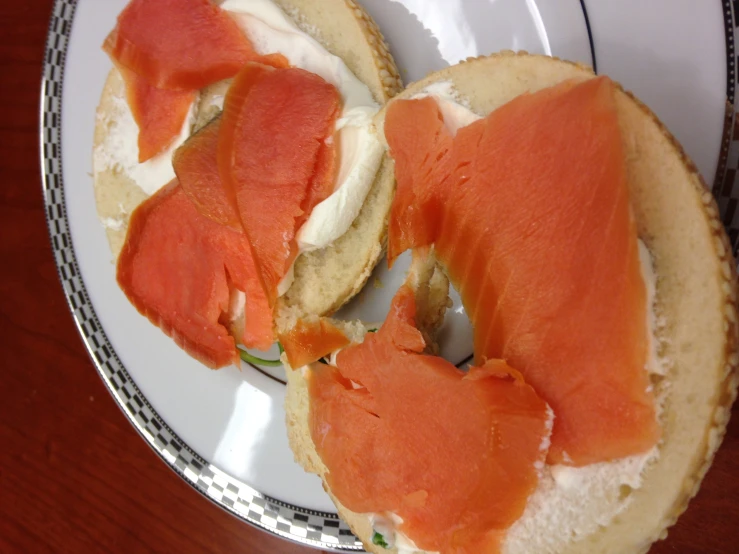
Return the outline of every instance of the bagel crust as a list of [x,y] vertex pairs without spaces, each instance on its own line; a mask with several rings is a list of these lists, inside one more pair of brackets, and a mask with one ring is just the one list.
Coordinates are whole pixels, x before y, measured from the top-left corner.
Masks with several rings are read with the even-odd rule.
[[[576,554],[647,552],[654,541],[662,539],[697,491],[722,440],[737,391],[737,278],[735,261],[713,197],[696,168],[668,130],[644,104],[619,86],[617,103],[627,159],[630,193],[639,236],[651,253],[657,280],[654,312],[660,322],[655,331],[660,357],[667,367],[666,376],[654,376],[652,384],[662,402],[660,420],[663,430],[658,459],[644,470],[642,487],[628,492],[631,502],[606,526],[577,542],[570,542],[556,552]],[[585,80],[595,76],[589,67],[548,57],[506,51],[491,56],[475,58],[432,74],[407,88],[398,98],[408,98],[435,82],[450,81],[475,112],[485,115],[523,92],[540,90],[567,79]],[[300,372],[291,372],[286,407],[291,446],[304,469],[323,476],[326,471],[311,442],[307,419],[310,402]],[[335,500],[338,510],[371,553],[395,553],[371,543],[373,531],[366,514],[352,513]],[[378,116],[378,126],[382,127],[383,111]]]

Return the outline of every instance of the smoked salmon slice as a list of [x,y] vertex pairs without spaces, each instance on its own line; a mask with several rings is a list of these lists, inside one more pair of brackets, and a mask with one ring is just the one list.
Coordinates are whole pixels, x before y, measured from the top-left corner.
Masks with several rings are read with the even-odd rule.
[[[229,226],[243,235],[243,230],[234,206],[228,198],[218,173],[217,154],[220,126],[220,119],[216,119],[195,134],[175,152],[173,159],[174,169],[183,190],[200,214],[221,225]],[[267,300],[254,260],[251,246],[247,244],[244,251],[238,256],[243,274],[239,288],[245,295],[245,309],[244,330],[242,341],[246,347],[267,350],[274,343],[273,320],[272,311]]]
[[466,374],[442,358],[421,354],[425,344],[414,322],[416,307],[412,290],[406,284],[396,293],[389,316],[377,333],[367,334],[363,343],[350,346],[338,353],[335,367],[319,363],[312,364],[307,375],[310,398],[309,426],[314,444],[328,471],[326,478],[333,494],[349,509],[360,513],[395,514],[403,520],[399,528],[422,550],[459,554],[497,551],[505,531],[522,515],[528,498],[538,484],[537,468],[543,467],[551,426],[551,413],[545,402],[502,360],[493,361]]
[[235,78],[225,98],[218,150],[218,165],[222,181],[237,207],[241,222],[253,246],[255,258],[270,305],[276,301],[278,287],[298,253],[295,238],[299,226],[318,201],[328,195],[333,187],[335,147],[332,141],[327,141],[332,135],[341,104],[338,90],[319,76],[297,68],[278,69],[250,62]]
[[228,14],[208,0],[131,0],[118,17],[117,26],[105,40],[104,49],[118,64],[135,73],[157,88],[193,91],[235,75],[246,62],[259,58],[248,39],[241,31],[236,23]]
[[313,320],[300,319],[292,329],[286,333],[280,334],[279,340],[285,351],[291,368],[295,369],[305,366],[346,346],[351,343],[343,331],[324,318],[317,318]]
[[227,13],[207,0],[132,0],[119,16],[117,26],[106,39],[104,47],[121,72],[126,83],[128,102],[139,129],[139,163],[145,162],[167,149],[181,132],[198,90],[208,85],[234,76],[247,61],[255,60],[278,67],[289,67],[287,59],[279,53],[262,56],[255,54],[250,42]]
[[220,320],[229,307],[229,281],[242,288],[247,273],[243,259],[250,246],[244,234],[214,222],[199,213],[177,182],[173,181],[144,202],[132,214],[125,243],[119,257],[117,268],[117,279],[121,288],[134,306],[167,334],[189,354],[213,369],[237,362],[239,358],[234,341]]
[[228,198],[225,188],[220,178],[217,162],[219,134],[221,127],[221,118],[216,118],[189,138],[187,142],[177,149],[173,157],[173,168],[183,189],[200,213],[220,224],[242,229],[241,223],[233,201]]
[[195,91],[161,89],[154,87],[134,72],[121,68],[121,72],[126,85],[126,97],[136,123],[140,130],[138,138],[139,163],[143,163],[169,148],[175,138],[181,134],[196,95]]
[[[413,247],[433,244],[438,234],[442,217],[443,183],[452,174],[451,155],[453,138],[444,124],[441,112],[435,100],[430,97],[407,102],[399,99],[393,105],[402,104],[402,117],[386,117],[386,137],[394,140],[402,134],[402,140],[407,141],[401,147],[391,148],[397,167],[403,168],[403,184],[397,187],[388,224],[388,262],[390,266],[401,253]],[[397,107],[393,116],[397,115]]]
[[[641,274],[636,227],[630,208],[626,168],[612,82],[603,76],[579,83],[569,82],[538,92],[519,96],[481,120],[459,130],[449,144],[440,114],[427,100],[394,101],[389,107],[384,131],[396,162],[397,201],[408,203],[435,222],[431,233],[425,226],[407,226],[395,235],[400,249],[435,243],[435,252],[445,266],[473,324],[476,362],[505,358],[550,405],[556,416],[548,462],[581,465],[642,453],[655,445],[660,435],[646,366],[648,333],[645,283]],[[423,179],[424,158],[445,160],[439,172]],[[415,198],[429,195],[442,209],[440,213]],[[413,150],[423,140],[434,146],[429,151]],[[392,208],[396,215],[412,208],[402,205]],[[421,132],[432,138],[421,139],[412,135]]]
[[[249,64],[234,82],[223,118],[210,123],[176,151],[173,162],[179,181],[177,192],[150,200],[135,213],[136,225],[131,227],[119,265],[119,282],[136,307],[175,338],[183,347],[210,366],[219,366],[229,363],[233,342],[219,322],[221,315],[228,312],[228,294],[233,287],[246,295],[244,346],[266,350],[274,341],[272,306],[278,285],[295,257],[294,237],[298,223],[332,184],[335,151],[325,140],[332,132],[338,110],[338,91],[319,77],[301,70],[277,69],[260,64]],[[140,275],[155,277],[158,283],[177,279],[166,293],[191,303],[184,305],[163,297],[166,289],[146,286]],[[199,332],[185,320],[197,313],[211,323]],[[232,163],[233,173],[218,170],[222,156]],[[227,107],[243,94],[237,114]],[[216,338],[227,345],[216,351],[212,343]],[[337,336],[326,327],[325,335],[336,343]],[[159,250],[166,250],[165,262],[156,260]],[[211,279],[201,280],[206,269],[215,273]],[[184,276],[191,270],[202,282]],[[202,253],[203,267],[193,268]],[[265,274],[262,267],[278,270]],[[285,211],[295,217],[280,218]],[[207,247],[217,250],[205,255]]]

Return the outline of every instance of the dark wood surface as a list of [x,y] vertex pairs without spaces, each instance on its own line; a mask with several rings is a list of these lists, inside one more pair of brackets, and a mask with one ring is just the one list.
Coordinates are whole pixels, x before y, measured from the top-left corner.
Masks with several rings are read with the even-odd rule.
[[[236,519],[198,494],[163,464],[133,429],[105,389],[85,350],[66,305],[51,253],[42,205],[38,157],[38,95],[45,36],[52,0],[0,1],[0,240],[0,552],[149,552],[307,553],[315,551],[272,537]],[[668,538],[652,548],[655,553],[739,553],[739,418],[734,418],[719,454],[699,493]]]

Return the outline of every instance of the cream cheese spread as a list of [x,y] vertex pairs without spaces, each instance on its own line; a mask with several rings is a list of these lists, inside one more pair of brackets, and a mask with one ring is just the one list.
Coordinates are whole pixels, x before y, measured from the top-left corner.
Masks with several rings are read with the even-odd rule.
[[[370,521],[373,531],[380,534],[389,548],[396,548],[399,554],[412,554],[420,551],[414,542],[396,528],[403,522],[402,518],[395,514],[390,513],[386,515],[376,514],[370,514]],[[435,552],[429,552],[426,554],[439,554]]]
[[426,87],[421,91],[413,95],[411,99],[419,99],[431,96],[437,103],[441,112],[445,125],[453,137],[457,135],[458,130],[482,118],[470,108],[469,103],[464,101],[454,87],[452,82],[448,81],[441,81],[432,84]]
[[176,177],[172,164],[172,158],[176,149],[184,143],[190,135],[197,114],[198,98],[193,102],[179,135],[167,149],[144,163],[139,163],[138,135],[139,131],[131,110],[124,96],[112,98],[112,108],[104,115],[97,115],[107,127],[107,132],[103,141],[94,149],[93,164],[95,173],[108,170],[126,175],[147,194],[151,195]]

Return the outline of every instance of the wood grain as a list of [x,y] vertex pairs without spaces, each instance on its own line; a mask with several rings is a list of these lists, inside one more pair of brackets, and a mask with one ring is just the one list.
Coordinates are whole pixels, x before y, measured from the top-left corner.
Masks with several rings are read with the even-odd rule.
[[[62,294],[50,248],[43,211],[38,158],[38,95],[45,37],[52,0],[0,1],[0,177],[0,382],[0,552],[225,552],[305,554],[316,551],[278,539],[243,523],[202,497],[163,464],[132,428],[105,389],[82,344]],[[699,494],[666,540],[653,547],[653,553],[729,553],[739,551],[739,420],[733,419],[723,446]]]

